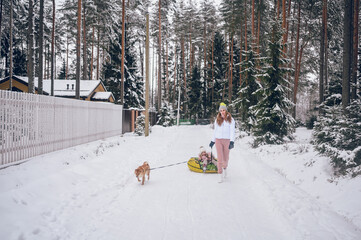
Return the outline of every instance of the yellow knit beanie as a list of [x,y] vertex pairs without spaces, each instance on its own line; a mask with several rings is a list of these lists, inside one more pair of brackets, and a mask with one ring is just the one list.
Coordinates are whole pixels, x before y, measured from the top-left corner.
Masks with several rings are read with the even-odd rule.
[[225,103],[221,102],[223,103],[220,103],[219,112],[222,108],[223,109],[227,111],[227,107]]

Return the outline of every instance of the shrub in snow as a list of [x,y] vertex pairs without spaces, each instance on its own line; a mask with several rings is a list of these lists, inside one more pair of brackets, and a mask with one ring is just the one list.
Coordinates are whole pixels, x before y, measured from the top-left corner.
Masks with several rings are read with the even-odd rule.
[[[134,133],[140,136],[144,135],[145,133],[145,115],[142,114],[138,116],[136,120],[136,129],[135,127]],[[150,129],[150,124],[149,127],[149,132],[151,128]]]
[[342,174],[342,175],[349,174],[353,176],[361,174],[361,100],[359,99],[354,101],[345,109],[343,109],[342,105],[338,104],[331,106],[323,105],[323,113],[320,117],[319,121],[316,122],[313,132],[313,143],[319,152],[331,158],[331,162],[337,175]]
[[165,102],[162,107],[160,112],[158,115],[158,120],[156,124],[159,125],[163,125],[161,126],[166,127],[173,126],[174,125],[176,121],[171,104],[169,104]]

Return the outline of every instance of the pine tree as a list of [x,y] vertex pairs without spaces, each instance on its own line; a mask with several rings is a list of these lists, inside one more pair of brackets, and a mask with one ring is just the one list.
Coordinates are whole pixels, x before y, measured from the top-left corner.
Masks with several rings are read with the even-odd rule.
[[250,132],[255,121],[255,113],[253,109],[258,102],[257,92],[261,87],[260,83],[259,85],[258,75],[260,71],[256,66],[256,60],[259,58],[256,52],[251,47],[250,50],[242,52],[247,60],[242,62],[243,76],[243,80],[240,87],[239,94],[238,98],[234,101],[233,105],[237,107],[240,113],[241,121],[242,128],[246,131]]
[[211,46],[209,48],[210,54],[208,55],[213,56],[213,63],[212,62],[212,57],[209,60],[209,66],[214,66],[210,68],[209,67],[207,75],[212,77],[211,84],[211,93],[209,96],[210,100],[209,101],[212,105],[213,115],[217,110],[217,106],[220,102],[225,101],[225,85],[227,81],[226,77],[227,67],[227,53],[225,50],[225,42],[223,36],[219,32],[215,32],[213,43],[210,43]]
[[58,78],[59,79],[65,79],[66,77],[66,65],[65,60],[63,60],[63,64],[61,70],[60,68],[60,72]]
[[[125,57],[124,96],[124,108],[144,108],[144,91],[143,87],[144,85],[141,79],[137,65],[135,54],[134,45],[134,37],[132,36],[130,31],[126,31],[125,48]],[[118,28],[115,39],[111,40],[108,53],[110,59],[104,65],[104,72],[105,80],[104,84],[107,86],[109,91],[113,92],[116,102],[120,102],[120,97],[121,71],[120,67],[121,63],[121,38],[121,32],[120,28]]]
[[175,116],[174,115],[172,105],[164,101],[160,112],[158,115],[158,120],[156,124],[165,127],[173,126],[175,124],[176,120]]
[[349,106],[343,109],[341,95],[337,95],[339,96],[338,100],[339,104],[331,106],[324,106],[323,113],[315,124],[313,132],[313,143],[319,152],[331,158],[331,164],[333,165],[335,173],[343,175],[349,174],[352,176],[361,175],[361,127],[359,123],[361,122],[361,103],[360,99],[351,102]]
[[292,107],[292,103],[286,96],[287,92],[285,87],[289,84],[286,79],[286,74],[290,71],[283,66],[288,66],[289,59],[283,58],[283,50],[281,26],[279,22],[275,21],[273,24],[273,30],[270,36],[268,51],[269,56],[266,63],[265,72],[262,78],[262,88],[258,91],[259,101],[252,110],[252,114],[257,118],[253,126],[252,131],[255,137],[253,145],[256,146],[264,144],[280,144],[284,141],[284,137],[292,138],[291,135],[294,131],[295,120],[286,111]]
[[189,87],[190,88],[188,98],[189,96],[189,103],[188,105],[191,118],[195,119],[199,117],[201,117],[202,113],[201,99],[202,91],[202,85],[200,77],[200,73],[197,66],[194,66],[192,76],[192,78],[190,82]]

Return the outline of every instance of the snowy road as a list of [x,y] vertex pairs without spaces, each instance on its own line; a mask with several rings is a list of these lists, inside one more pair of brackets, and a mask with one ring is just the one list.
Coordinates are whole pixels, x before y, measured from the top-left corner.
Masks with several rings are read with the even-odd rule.
[[212,130],[207,126],[187,126],[168,128],[156,127],[149,138],[128,136],[96,142],[41,156],[18,166],[0,170],[0,239],[18,240],[41,239],[103,240],[136,239],[255,239],[341,239],[361,239],[361,231],[354,225],[287,180],[261,161],[249,150],[249,146],[237,141],[231,154],[227,180],[221,184],[217,183],[217,175],[190,172],[185,164],[152,170],[149,182],[142,186],[137,182],[133,172],[136,167],[145,161],[154,167],[185,161],[192,156],[196,156],[200,146],[207,146],[212,136]]

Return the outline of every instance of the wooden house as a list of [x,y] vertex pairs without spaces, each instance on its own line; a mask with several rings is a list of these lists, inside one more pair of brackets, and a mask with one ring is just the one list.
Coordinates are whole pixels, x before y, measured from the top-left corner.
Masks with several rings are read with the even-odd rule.
[[[80,80],[80,99],[88,101],[96,101],[109,102],[114,103],[115,99],[112,93],[107,91],[104,85],[101,80]],[[54,96],[59,97],[71,98],[75,98],[75,88],[76,80],[60,80],[56,79],[54,82]],[[28,77],[12,76],[12,91],[24,92],[28,92]],[[50,95],[51,91],[51,80],[45,79],[47,80],[43,80],[43,95]],[[10,86],[10,76],[0,80],[0,90],[9,90]],[[38,80],[36,77],[34,81],[35,89],[35,93],[38,94]]]

